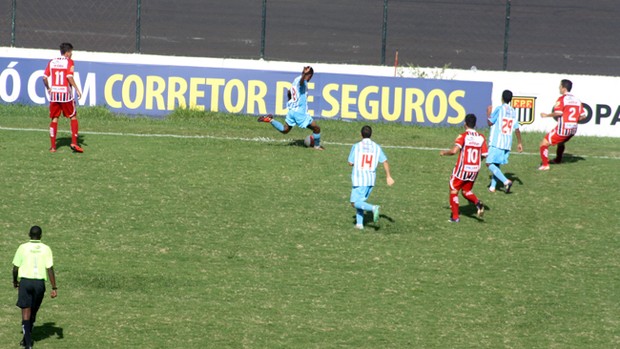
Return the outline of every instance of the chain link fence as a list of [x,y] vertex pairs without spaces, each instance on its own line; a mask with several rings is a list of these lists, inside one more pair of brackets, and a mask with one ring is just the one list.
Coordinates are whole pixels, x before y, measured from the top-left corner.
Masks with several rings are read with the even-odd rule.
[[223,1],[177,0],[94,1],[90,0],[0,0],[0,46],[8,46],[55,49],[60,42],[69,41],[78,50],[187,56],[277,60],[288,61],[384,65],[393,65],[397,56],[400,66],[521,71],[584,74],[616,75],[620,60],[620,36],[615,32],[620,14],[620,3],[616,0],[565,0],[561,2],[553,0],[339,0],[317,0],[310,2],[283,0],[231,0]]

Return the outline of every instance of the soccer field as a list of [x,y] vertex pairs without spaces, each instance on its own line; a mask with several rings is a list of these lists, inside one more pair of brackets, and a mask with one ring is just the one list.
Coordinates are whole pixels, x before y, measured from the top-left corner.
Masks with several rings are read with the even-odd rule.
[[21,337],[20,315],[10,277],[11,261],[19,244],[26,241],[31,224],[43,227],[43,241],[53,249],[59,292],[58,299],[45,298],[33,334],[36,348],[574,348],[620,348],[620,199],[614,185],[619,180],[620,152],[617,138],[576,137],[567,144],[568,161],[545,172],[538,171],[540,134],[524,134],[524,154],[514,152],[504,170],[515,183],[512,194],[487,192],[488,171],[483,169],[473,190],[488,207],[483,220],[475,218],[475,209],[461,197],[461,223],[449,224],[448,182],[456,157],[439,157],[439,149],[449,149],[461,128],[427,128],[373,123],[373,139],[385,148],[396,184],[388,188],[382,168],[369,202],[382,205],[380,223],[369,222],[364,232],[353,229],[355,210],[349,205],[350,169],[346,161],[352,144],[358,141],[361,123],[320,120],[326,152],[304,149],[302,140],[310,131],[296,129],[284,136],[252,117],[178,111],[165,120],[116,117],[101,108],[81,108],[79,113],[82,154],[71,153],[68,120],[60,120],[58,153],[49,153],[47,107],[0,106],[2,189],[0,257],[5,273],[0,322],[0,347],[17,348]]

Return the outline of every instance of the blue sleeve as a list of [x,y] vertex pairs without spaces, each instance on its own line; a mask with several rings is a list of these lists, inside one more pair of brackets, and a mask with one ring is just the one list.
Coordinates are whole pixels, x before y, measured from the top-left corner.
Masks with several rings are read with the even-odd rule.
[[489,120],[492,124],[494,124],[496,123],[499,116],[501,110],[501,106],[499,106],[495,108],[490,117]]
[[348,162],[350,163],[354,163],[355,159],[355,149],[356,145],[352,145],[354,146],[352,147],[348,158]]
[[387,158],[382,149],[383,148],[380,148],[379,159],[379,163],[383,163],[388,160],[387,159]]
[[516,111],[513,110],[514,120],[513,127],[513,131],[516,130],[518,130],[520,127],[520,125]]

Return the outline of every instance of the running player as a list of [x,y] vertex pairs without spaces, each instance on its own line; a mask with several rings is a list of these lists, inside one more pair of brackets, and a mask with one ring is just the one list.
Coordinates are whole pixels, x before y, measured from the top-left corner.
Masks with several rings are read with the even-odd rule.
[[488,124],[490,126],[489,147],[489,152],[486,160],[486,164],[492,174],[489,189],[490,192],[495,192],[497,181],[504,184],[506,194],[510,193],[513,182],[507,179],[500,169],[500,165],[507,164],[512,145],[512,138],[513,132],[516,134],[518,142],[517,149],[520,153],[523,151],[519,122],[515,111],[511,104],[513,94],[509,89],[502,92],[502,105],[495,108],[491,114],[492,106],[487,108]]
[[558,164],[562,162],[562,158],[565,148],[565,143],[569,141],[576,133],[578,128],[578,122],[586,117],[586,113],[580,100],[569,92],[573,89],[571,80],[562,79],[559,88],[561,96],[557,100],[552,113],[540,113],[541,117],[558,117],[558,124],[542,140],[540,146],[540,155],[542,163],[538,170],[549,170],[548,147],[550,146],[557,145],[557,157],[550,162]]
[[376,169],[379,163],[382,163],[386,174],[387,185],[392,186],[394,182],[387,159],[382,149],[378,144],[371,140],[372,130],[370,126],[367,125],[362,127],[361,132],[362,140],[352,146],[348,159],[348,164],[353,167],[352,172],[352,189],[350,198],[351,206],[356,209],[356,223],[355,228],[360,229],[364,229],[363,220],[364,211],[373,211],[373,221],[376,223],[379,219],[379,205],[373,205],[366,202],[375,185],[376,175]]
[[69,43],[62,43],[60,46],[61,57],[53,59],[48,63],[43,75],[43,82],[50,98],[50,103],[49,107],[51,120],[50,127],[50,137],[51,143],[50,152],[56,152],[56,138],[58,126],[58,119],[61,113],[66,117],[70,119],[71,135],[71,149],[76,152],[82,153],[83,149],[78,145],[78,124],[75,101],[73,92],[74,88],[79,100],[82,95],[73,78],[74,72],[74,63],[72,59],[73,46]]
[[459,213],[459,209],[458,192],[461,191],[464,198],[475,205],[477,209],[477,216],[482,218],[484,211],[484,204],[475,195],[472,191],[473,186],[479,171],[482,158],[487,156],[488,151],[485,137],[474,130],[475,128],[477,119],[474,114],[468,114],[465,118],[465,127],[466,131],[458,136],[452,149],[439,151],[441,156],[449,156],[454,155],[460,152],[449,183],[450,189],[450,205],[452,213],[449,221],[455,223],[460,222]]
[[304,67],[301,75],[294,79],[291,89],[288,92],[289,99],[286,106],[288,110],[284,124],[274,119],[272,114],[259,117],[257,121],[269,123],[277,130],[283,134],[286,134],[296,125],[302,128],[307,128],[312,129],[314,141],[314,149],[319,150],[325,150],[320,144],[321,140],[321,129],[308,113],[307,97],[308,89],[308,83],[313,76],[313,68],[309,66]]

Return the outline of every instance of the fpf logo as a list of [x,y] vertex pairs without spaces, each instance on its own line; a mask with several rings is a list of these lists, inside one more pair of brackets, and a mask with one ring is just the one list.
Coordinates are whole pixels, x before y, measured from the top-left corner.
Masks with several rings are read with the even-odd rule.
[[513,96],[512,105],[516,112],[518,120],[520,124],[530,124],[534,122],[535,114],[535,103],[536,97],[531,97]]

